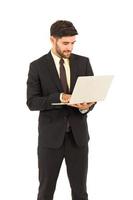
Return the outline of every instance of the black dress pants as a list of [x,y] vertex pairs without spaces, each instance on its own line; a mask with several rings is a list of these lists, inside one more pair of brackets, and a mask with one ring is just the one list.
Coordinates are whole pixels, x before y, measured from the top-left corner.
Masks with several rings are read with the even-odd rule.
[[72,200],[88,200],[88,197],[86,183],[87,179],[88,161],[88,144],[84,146],[81,147],[77,146],[75,142],[71,130],[70,132],[65,134],[63,145],[59,148],[55,149],[54,148],[50,148],[38,147],[38,155],[39,177],[39,183],[40,181],[38,196],[38,200],[53,200],[53,197],[56,186],[56,184],[59,173],[63,159],[65,159],[67,170],[68,177],[71,189]]

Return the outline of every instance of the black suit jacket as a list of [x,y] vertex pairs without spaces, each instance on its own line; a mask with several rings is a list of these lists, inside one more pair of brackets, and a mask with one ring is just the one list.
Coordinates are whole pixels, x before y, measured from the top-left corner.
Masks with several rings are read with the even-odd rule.
[[[58,148],[62,145],[66,129],[67,119],[69,119],[69,122],[72,129],[73,135],[77,144],[80,146],[87,144],[89,137],[87,122],[87,113],[83,114],[76,108],[68,106],[60,106],[62,105],[54,106],[50,103],[60,102],[60,94],[63,90],[61,84],[51,53],[49,53],[34,61],[30,65],[27,83],[27,104],[30,110],[34,111],[38,110],[40,111],[39,118],[39,123],[38,127],[39,131],[39,145],[46,147]],[[88,58],[74,54],[72,54],[70,58],[70,72],[71,76],[70,91],[70,95],[72,92],[78,76],[89,76],[94,75]],[[89,111],[93,109],[93,105],[89,110]]]

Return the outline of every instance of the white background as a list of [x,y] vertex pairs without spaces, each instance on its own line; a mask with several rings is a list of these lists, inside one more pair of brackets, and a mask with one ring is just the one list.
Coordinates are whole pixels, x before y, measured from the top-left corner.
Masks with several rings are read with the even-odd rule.
[[[0,164],[0,199],[5,200],[36,200],[38,184],[37,151],[37,144],[38,134],[37,130],[38,116],[38,112],[30,112],[26,106],[26,83],[29,67],[29,63],[48,52],[51,46],[49,39],[49,29],[52,23],[59,19],[64,19],[72,21],[76,27],[79,33],[75,47],[74,52],[82,55],[89,56],[95,75],[114,74],[115,78],[105,101],[98,104],[95,108],[88,116],[88,123],[91,139],[89,143],[90,152],[89,157],[88,182],[87,181],[89,200],[133,200],[133,194],[132,190],[133,180],[133,135],[133,124],[132,120],[133,116],[132,78],[133,56],[133,10],[132,1],[128,0],[84,0],[79,2],[70,0],[64,1],[58,0],[54,1],[36,0],[2,0],[0,7],[0,51],[0,95],[1,93],[0,102]],[[65,164],[63,161],[57,184],[54,200],[70,200],[71,198],[69,183],[67,177]]]

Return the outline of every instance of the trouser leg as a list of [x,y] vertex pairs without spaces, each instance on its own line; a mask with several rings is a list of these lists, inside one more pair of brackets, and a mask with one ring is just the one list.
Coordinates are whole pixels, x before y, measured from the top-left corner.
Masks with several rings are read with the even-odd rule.
[[63,159],[64,153],[63,146],[57,149],[47,148],[38,147],[38,158],[39,176],[39,183],[40,181],[38,196],[38,200],[52,200],[53,198],[54,190],[55,192],[56,183],[59,173],[60,169]]
[[65,142],[65,160],[67,168],[67,172],[71,188],[72,194],[72,200],[88,200],[88,197],[86,183],[87,179],[88,161],[88,144],[82,147],[77,146],[75,142],[72,134],[70,134],[66,137],[68,137]]

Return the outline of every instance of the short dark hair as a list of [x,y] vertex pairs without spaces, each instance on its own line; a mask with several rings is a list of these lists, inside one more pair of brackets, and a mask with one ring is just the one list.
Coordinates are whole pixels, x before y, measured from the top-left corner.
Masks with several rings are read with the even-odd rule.
[[57,21],[51,25],[50,31],[50,35],[56,37],[60,38],[66,36],[73,36],[78,34],[77,30],[76,29],[72,23],[72,22],[65,20],[59,20]]

